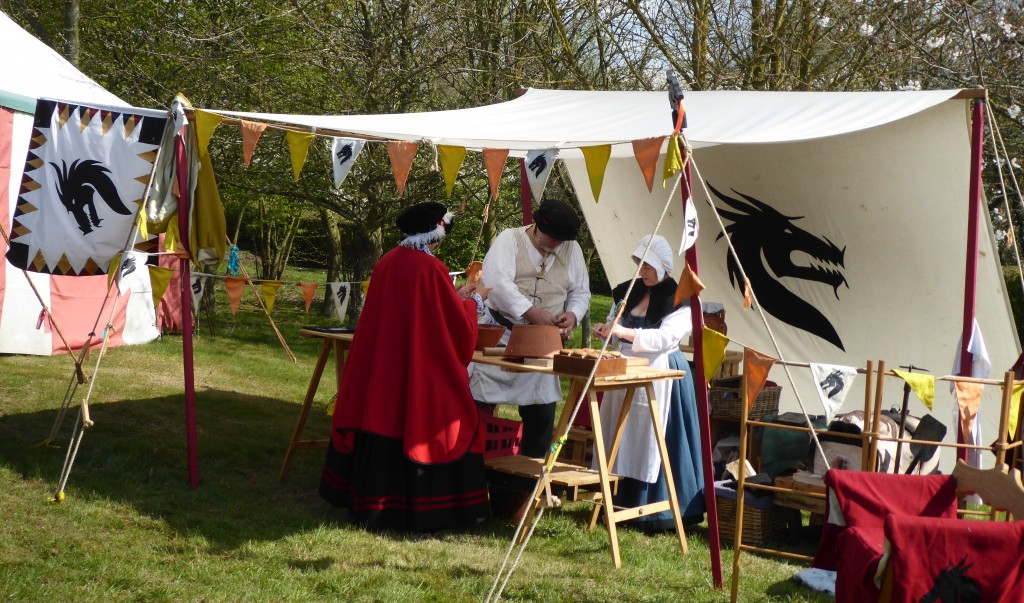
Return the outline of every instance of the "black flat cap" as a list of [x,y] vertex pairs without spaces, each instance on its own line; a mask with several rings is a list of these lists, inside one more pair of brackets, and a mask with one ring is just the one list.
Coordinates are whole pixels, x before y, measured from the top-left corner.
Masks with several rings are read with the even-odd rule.
[[560,241],[569,241],[577,238],[581,222],[575,211],[566,203],[556,200],[546,200],[533,214],[533,219],[538,229],[546,235]]
[[411,206],[403,211],[396,219],[396,225],[403,235],[412,235],[430,232],[437,228],[439,224],[447,213],[447,209],[443,204],[435,202],[426,202]]

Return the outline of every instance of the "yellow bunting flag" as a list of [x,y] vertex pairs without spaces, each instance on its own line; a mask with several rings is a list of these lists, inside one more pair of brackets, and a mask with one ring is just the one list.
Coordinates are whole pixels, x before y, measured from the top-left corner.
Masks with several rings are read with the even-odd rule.
[[750,348],[745,348],[743,359],[743,376],[745,388],[747,409],[751,408],[754,402],[766,383],[768,374],[777,359]]
[[288,144],[293,169],[294,179],[297,181],[307,156],[309,147],[315,137],[312,133],[290,130],[286,132],[286,140]]
[[600,146],[582,147],[579,149],[583,153],[590,183],[595,202],[599,201],[599,198],[611,151],[611,145],[598,145]]
[[705,326],[702,330],[702,345],[704,372],[705,378],[708,382],[721,365],[726,355],[726,348],[730,340],[727,336],[711,329]]
[[679,145],[678,134],[673,134],[669,139],[664,163],[663,174],[663,188],[666,188],[666,182],[681,170],[683,166],[682,157]]
[[688,263],[685,263],[677,285],[674,300],[675,305],[678,305],[687,299],[695,295],[699,295],[705,288],[701,280],[691,269]]
[[631,141],[635,157],[643,175],[649,192],[653,192],[653,187],[654,179],[661,148],[666,137],[656,137]]
[[752,306],[753,300],[753,296],[752,289],[748,278],[745,280],[743,297],[744,301],[744,308],[749,310]]
[[318,283],[300,282],[296,285],[302,289],[305,303],[305,312],[308,314],[310,306],[315,295],[316,290],[318,286]]
[[1008,421],[1008,436],[1012,438],[1017,432],[1017,428],[1020,419],[1021,409],[1022,393],[1024,393],[1024,384],[1013,386],[1011,397],[1011,406]]
[[978,383],[958,382],[954,382],[955,392],[957,400],[962,431],[964,435],[964,441],[969,442],[973,441],[972,434],[972,425],[977,414],[984,385]]
[[241,129],[244,167],[249,167],[254,150],[263,133],[268,126],[264,123],[241,120]]
[[409,141],[388,141],[387,148],[391,164],[396,185],[400,196],[404,195],[404,190],[418,147],[417,143]]
[[162,298],[163,297],[174,274],[174,270],[168,268],[157,266],[149,266],[149,274],[152,287],[152,292],[154,308],[158,307]]
[[107,290],[110,291],[116,276],[117,276],[120,271],[120,267],[122,254],[118,252],[111,260],[107,272]]
[[497,199],[501,178],[509,152],[507,149],[498,149],[484,148],[482,152],[484,162],[487,173],[490,186],[491,198]]
[[277,280],[264,280],[261,284],[261,289],[268,314],[272,312],[276,298],[277,291],[283,283]]
[[369,280],[365,280],[367,281],[362,281],[360,284],[361,292],[362,292],[364,296],[367,292],[370,282]]
[[201,156],[208,154],[208,146],[211,139],[216,128],[220,125],[224,118],[220,115],[199,109],[194,109],[195,121],[195,125],[199,154]]
[[225,285],[230,305],[232,315],[236,314],[241,301],[246,282],[246,278],[234,277],[226,277],[225,281]]
[[149,239],[148,226],[148,220],[145,208],[145,203],[140,201],[139,206],[139,217],[138,215],[139,233],[140,239],[144,241]]
[[929,374],[915,373],[894,369],[894,373],[903,379],[906,383],[910,385],[911,389],[930,411],[933,410],[935,382],[935,377]]
[[466,156],[466,149],[463,147],[444,145],[439,145],[437,148],[441,166],[446,186],[446,193],[449,198],[452,193],[455,181]]
[[172,253],[177,253],[180,239],[177,219],[173,219],[168,222],[163,241],[164,247],[166,250]]

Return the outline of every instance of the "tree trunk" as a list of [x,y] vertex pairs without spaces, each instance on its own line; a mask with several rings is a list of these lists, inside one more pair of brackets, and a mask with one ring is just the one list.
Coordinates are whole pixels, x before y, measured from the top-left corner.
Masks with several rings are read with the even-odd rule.
[[64,5],[64,56],[71,64],[77,67],[79,64],[79,51],[80,47],[79,30],[79,18],[80,14],[79,5],[79,0],[65,0]]
[[324,316],[329,316],[335,312],[334,304],[329,291],[326,290],[326,283],[342,281],[342,234],[337,219],[337,215],[324,209],[319,210],[321,222],[327,235],[327,267],[324,296],[320,304],[320,313]]

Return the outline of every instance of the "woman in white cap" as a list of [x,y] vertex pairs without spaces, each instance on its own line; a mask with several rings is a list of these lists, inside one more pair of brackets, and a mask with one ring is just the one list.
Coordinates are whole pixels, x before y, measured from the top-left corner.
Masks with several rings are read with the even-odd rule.
[[[611,336],[619,340],[619,349],[624,355],[647,358],[651,367],[685,370],[684,379],[656,381],[653,385],[672,465],[675,488],[684,522],[689,524],[701,522],[705,511],[698,422],[691,370],[679,349],[679,342],[693,330],[688,302],[677,306],[674,301],[677,284],[671,275],[673,268],[673,250],[662,236],[645,235],[639,242],[632,258],[641,268],[628,298],[629,280],[613,288],[614,305],[606,323],[595,326],[595,335],[604,338]],[[638,390],[635,394],[612,472],[623,477],[614,504],[630,507],[667,500],[668,491],[657,448],[646,393]],[[618,418],[624,395],[623,390],[605,392],[600,409],[602,425],[614,425]],[[629,524],[642,530],[654,532],[675,529],[671,513],[667,511],[632,520]],[[626,304],[619,324],[611,324],[619,304]],[[606,450],[610,447],[611,429],[604,432]]]

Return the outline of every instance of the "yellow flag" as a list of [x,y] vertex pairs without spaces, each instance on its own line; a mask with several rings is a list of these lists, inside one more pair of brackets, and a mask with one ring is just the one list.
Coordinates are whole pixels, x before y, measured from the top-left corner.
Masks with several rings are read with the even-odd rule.
[[678,172],[682,169],[683,165],[681,151],[679,145],[678,134],[673,134],[669,139],[666,154],[663,172],[663,188],[666,188],[666,182]]
[[157,308],[167,289],[174,272],[172,269],[158,266],[149,266],[149,272],[152,289],[154,308]]
[[312,133],[290,130],[286,132],[286,140],[288,144],[293,169],[294,179],[297,181],[307,156],[309,147],[315,137]]
[[109,291],[116,276],[119,272],[122,255],[123,254],[119,253],[112,258],[107,270],[107,290]]
[[582,147],[579,150],[583,153],[590,183],[595,202],[598,202],[611,150],[611,145],[598,145],[600,146]]
[[140,239],[144,241],[149,239],[148,227],[147,222],[147,217],[145,209],[145,203],[140,203],[139,214],[138,218]]
[[892,371],[906,381],[910,386],[912,390],[930,411],[933,409],[934,398],[935,376],[928,374],[912,373],[895,369]]
[[370,282],[369,280],[365,280],[367,281],[362,281],[360,284],[361,291],[364,296],[367,292]]
[[466,149],[463,147],[444,145],[439,145],[437,148],[444,178],[445,180],[447,196],[451,196],[456,178],[466,156]]
[[703,362],[705,379],[709,381],[722,363],[726,354],[726,348],[730,340],[727,336],[711,329],[705,326],[702,330],[702,340]]
[[278,290],[282,285],[282,281],[272,280],[264,280],[261,284],[261,289],[268,314],[272,312],[276,298],[276,294]]
[[200,157],[208,153],[208,146],[215,130],[222,122],[224,118],[220,115],[199,109],[194,109],[195,120],[195,124],[199,153]]
[[1017,432],[1017,428],[1020,419],[1021,407],[1022,393],[1024,393],[1024,384],[1014,385],[1011,396],[1011,407],[1008,419],[1008,435],[1011,439]]
[[176,253],[178,244],[180,239],[178,227],[178,221],[176,217],[168,222],[164,238],[164,248],[171,253]]

